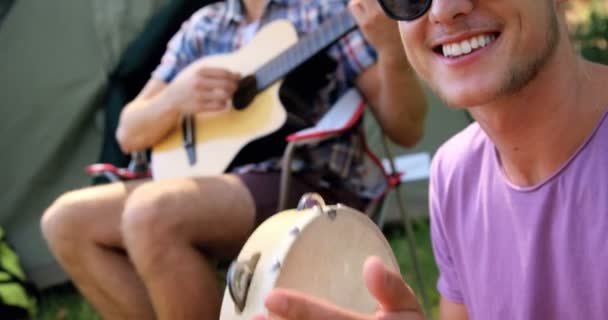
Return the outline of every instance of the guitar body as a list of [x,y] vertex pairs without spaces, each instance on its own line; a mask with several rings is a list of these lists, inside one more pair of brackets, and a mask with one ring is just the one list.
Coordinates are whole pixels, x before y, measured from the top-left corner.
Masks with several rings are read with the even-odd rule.
[[[153,147],[151,163],[152,174],[155,180],[170,178],[198,176],[210,176],[224,173],[228,166],[244,146],[251,142],[276,131],[285,123],[287,116],[285,109],[279,100],[279,89],[282,82],[277,82],[258,94],[246,108],[239,110],[232,108],[220,112],[195,115],[195,136],[196,164],[190,165],[184,145],[182,126],[177,123],[173,132],[162,141]],[[298,38],[295,28],[288,21],[278,20],[263,27],[247,45],[233,53],[206,57],[196,62],[207,66],[224,68],[245,76],[252,74],[259,68],[297,42]]]

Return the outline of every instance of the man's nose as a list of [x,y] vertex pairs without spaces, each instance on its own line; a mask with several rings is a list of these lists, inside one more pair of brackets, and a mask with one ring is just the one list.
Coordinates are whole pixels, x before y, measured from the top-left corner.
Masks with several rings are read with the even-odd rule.
[[448,25],[457,21],[459,17],[465,16],[471,12],[474,6],[473,1],[469,0],[434,0],[429,11],[430,19],[432,23],[446,24]]

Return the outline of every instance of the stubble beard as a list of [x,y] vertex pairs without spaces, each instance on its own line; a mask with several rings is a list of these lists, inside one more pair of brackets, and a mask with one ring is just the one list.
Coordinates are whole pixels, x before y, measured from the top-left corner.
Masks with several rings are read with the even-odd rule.
[[[535,52],[539,53],[533,56],[525,62],[515,66],[510,69],[502,82],[502,86],[496,91],[495,98],[514,94],[521,90],[534,80],[545,66],[552,58],[557,50],[561,34],[559,26],[559,22],[556,14],[552,10],[550,6],[547,11],[548,16],[547,31],[543,49]],[[430,87],[446,105],[457,107],[472,107],[470,106],[463,106],[458,104],[450,103],[449,97],[443,93],[437,85],[427,81]]]
[[560,39],[560,30],[557,16],[549,7],[548,14],[547,33],[545,37],[546,41],[542,50],[538,51],[538,54],[533,56],[524,63],[517,65],[511,68],[511,72],[507,75],[507,79],[503,82],[503,86],[499,88],[497,96],[511,95],[521,90],[534,80],[552,58],[557,50]]

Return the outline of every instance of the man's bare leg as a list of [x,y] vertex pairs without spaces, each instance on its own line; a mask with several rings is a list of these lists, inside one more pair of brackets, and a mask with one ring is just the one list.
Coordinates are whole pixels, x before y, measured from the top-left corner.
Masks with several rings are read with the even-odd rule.
[[45,213],[42,220],[42,230],[51,250],[84,296],[89,300],[105,319],[154,319],[154,313],[144,287],[135,272],[125,253],[120,228],[121,217],[126,199],[133,190],[140,186],[143,182],[131,182],[124,184],[118,183],[69,192],[58,199]]
[[218,319],[221,300],[221,294],[214,268],[209,263],[209,257],[225,257],[235,255],[253,229],[255,218],[255,208],[250,193],[236,177],[227,175],[223,177],[171,180],[141,186],[129,198],[126,205],[123,223],[123,235],[128,252],[152,299],[158,319]]

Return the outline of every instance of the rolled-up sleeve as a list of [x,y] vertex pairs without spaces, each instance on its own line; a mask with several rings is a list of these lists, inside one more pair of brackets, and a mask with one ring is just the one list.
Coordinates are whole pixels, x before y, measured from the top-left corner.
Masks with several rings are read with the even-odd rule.
[[[360,73],[367,68],[375,63],[377,59],[377,54],[375,49],[369,44],[360,30],[356,29],[343,37],[334,45],[330,48],[328,52],[331,57],[337,61],[338,65],[338,73],[345,77],[346,81],[352,84]],[[327,19],[334,17],[336,13],[347,9],[348,0],[326,0],[323,4],[323,16]]]
[[356,30],[343,37],[339,42],[330,49],[329,53],[338,63],[339,72],[343,74],[349,83],[354,83],[354,81],[361,72],[376,62],[377,58],[377,54],[375,50],[365,39],[362,33],[358,30]]

